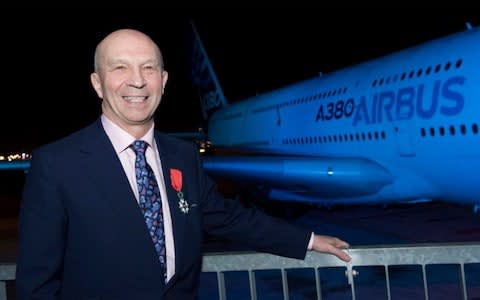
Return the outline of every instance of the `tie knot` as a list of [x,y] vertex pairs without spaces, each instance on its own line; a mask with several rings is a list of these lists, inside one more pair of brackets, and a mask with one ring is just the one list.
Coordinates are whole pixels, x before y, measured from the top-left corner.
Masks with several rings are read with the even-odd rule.
[[136,155],[140,155],[138,154],[144,155],[147,147],[148,145],[145,141],[141,140],[135,140],[131,145],[131,147],[134,151]]

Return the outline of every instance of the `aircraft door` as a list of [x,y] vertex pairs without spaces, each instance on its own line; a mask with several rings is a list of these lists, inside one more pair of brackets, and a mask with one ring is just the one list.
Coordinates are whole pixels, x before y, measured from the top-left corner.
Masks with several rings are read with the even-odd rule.
[[394,129],[396,140],[397,147],[400,157],[412,157],[416,155],[413,145],[412,140],[412,133],[413,127],[411,122],[402,122],[404,123],[399,123],[395,125]]

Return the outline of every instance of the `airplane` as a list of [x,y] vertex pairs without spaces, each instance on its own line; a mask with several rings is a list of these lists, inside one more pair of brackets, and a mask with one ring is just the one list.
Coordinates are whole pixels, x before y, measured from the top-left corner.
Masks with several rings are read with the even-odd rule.
[[[259,188],[273,201],[299,202],[331,206],[338,205],[412,203],[437,200],[474,206],[474,211],[480,210],[480,188],[476,173],[480,168],[480,119],[477,114],[480,109],[480,29],[468,26],[466,31],[456,33],[368,61],[232,103],[227,102],[204,46],[193,24],[192,81],[199,91],[205,116],[208,120],[207,132],[208,138],[207,145],[215,150],[213,155],[203,155],[205,170],[213,176],[248,183]],[[29,170],[29,161],[0,161],[0,170]]]
[[198,91],[207,123],[206,132],[215,154],[203,156],[205,170],[212,176],[244,182],[263,190],[269,200],[332,206],[337,205],[412,203],[438,201],[472,205],[475,212],[480,208],[480,183],[478,173],[480,169],[480,30],[467,24],[467,30],[455,33],[404,49],[400,51],[299,82],[232,103],[227,101],[196,27],[192,22],[193,34],[192,57],[192,81]]

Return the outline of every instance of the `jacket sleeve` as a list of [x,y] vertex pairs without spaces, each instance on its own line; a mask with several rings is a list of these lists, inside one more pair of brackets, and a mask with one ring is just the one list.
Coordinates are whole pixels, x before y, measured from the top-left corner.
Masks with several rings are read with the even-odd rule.
[[261,211],[252,207],[244,207],[241,202],[233,199],[224,198],[217,190],[217,186],[205,173],[203,169],[200,156],[197,156],[197,165],[199,177],[200,195],[202,206],[204,228],[208,234],[232,240],[242,243],[253,250],[269,253],[292,258],[304,259],[306,254],[309,241],[311,235],[311,231],[291,224],[284,220],[267,215]]

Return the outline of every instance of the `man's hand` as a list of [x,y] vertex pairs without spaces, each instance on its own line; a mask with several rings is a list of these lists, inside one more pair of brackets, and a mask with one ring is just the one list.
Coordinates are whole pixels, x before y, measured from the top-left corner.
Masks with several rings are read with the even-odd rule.
[[313,252],[314,251],[332,254],[336,256],[343,261],[348,262],[351,260],[351,257],[345,252],[342,250],[348,249],[349,245],[348,243],[338,238],[330,236],[314,234],[312,248]]

